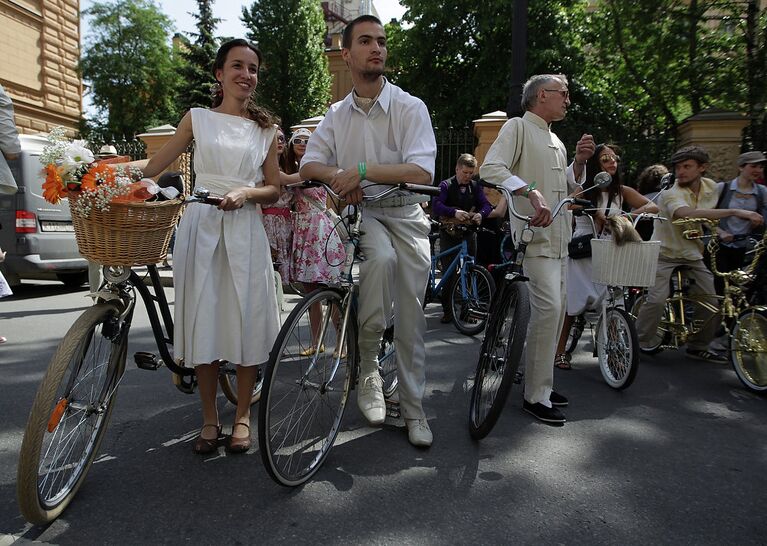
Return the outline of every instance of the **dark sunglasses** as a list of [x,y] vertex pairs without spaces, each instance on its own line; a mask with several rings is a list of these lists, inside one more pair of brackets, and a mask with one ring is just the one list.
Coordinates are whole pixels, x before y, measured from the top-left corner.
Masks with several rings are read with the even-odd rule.
[[308,138],[297,138],[293,140],[294,145],[295,144],[304,145],[308,144],[309,140]]

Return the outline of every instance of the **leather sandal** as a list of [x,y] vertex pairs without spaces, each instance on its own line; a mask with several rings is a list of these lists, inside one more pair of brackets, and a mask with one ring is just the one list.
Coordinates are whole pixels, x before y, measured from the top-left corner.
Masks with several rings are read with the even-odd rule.
[[566,370],[571,370],[572,368],[570,363],[571,357],[569,353],[561,353],[556,355],[554,361],[554,366],[559,369]]
[[252,443],[251,440],[249,424],[237,422],[232,427],[232,434],[234,433],[234,429],[238,426],[242,426],[248,428],[248,436],[241,438],[235,438],[233,435],[229,437],[225,446],[225,450],[227,453],[238,454],[247,452],[250,448]]
[[[193,446],[193,451],[197,454],[204,455],[209,454],[217,450],[221,434],[221,425],[209,424],[204,424],[200,430],[200,434],[195,442]],[[216,437],[213,439],[202,438],[202,431],[208,427],[212,427],[216,429]]]

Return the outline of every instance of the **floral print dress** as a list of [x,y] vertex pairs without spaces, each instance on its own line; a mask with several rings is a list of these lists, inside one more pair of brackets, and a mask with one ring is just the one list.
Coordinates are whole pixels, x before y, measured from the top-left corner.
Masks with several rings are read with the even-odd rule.
[[290,268],[292,244],[292,223],[290,207],[292,196],[292,192],[283,190],[276,203],[262,208],[264,228],[273,254],[274,261],[279,262],[279,272],[283,284],[288,284],[290,280]]
[[343,244],[332,221],[325,213],[326,209],[327,192],[323,187],[294,190],[293,237],[291,269],[291,280],[300,282],[309,283],[334,284],[339,281],[346,254]]

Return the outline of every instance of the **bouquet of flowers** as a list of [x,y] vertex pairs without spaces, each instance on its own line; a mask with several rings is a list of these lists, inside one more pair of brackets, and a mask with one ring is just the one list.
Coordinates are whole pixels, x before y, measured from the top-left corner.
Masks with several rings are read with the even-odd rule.
[[62,198],[77,195],[77,199],[71,202],[72,212],[87,218],[93,208],[102,211],[108,211],[112,200],[134,193],[135,185],[133,181],[141,177],[140,169],[110,165],[98,162],[83,140],[68,141],[63,128],[57,127],[50,132],[48,138],[50,144],[44,147],[40,160],[44,166],[45,180],[43,187],[43,196],[49,203],[56,204]]

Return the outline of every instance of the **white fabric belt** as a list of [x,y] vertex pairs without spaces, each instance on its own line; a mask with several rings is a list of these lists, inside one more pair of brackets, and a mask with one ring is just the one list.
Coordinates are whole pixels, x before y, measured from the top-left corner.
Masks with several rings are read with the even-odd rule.
[[223,196],[234,188],[241,187],[255,187],[252,182],[235,177],[231,177],[201,173],[196,175],[195,182],[196,189],[204,188],[214,194]]
[[416,195],[399,195],[365,203],[366,207],[384,208],[399,207],[431,201],[428,196],[414,194]]

